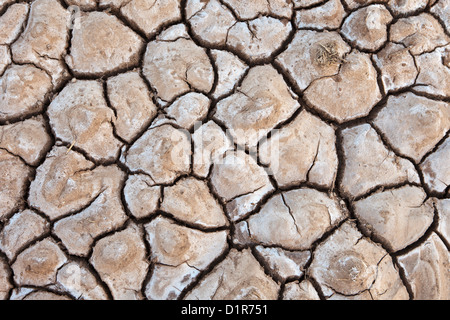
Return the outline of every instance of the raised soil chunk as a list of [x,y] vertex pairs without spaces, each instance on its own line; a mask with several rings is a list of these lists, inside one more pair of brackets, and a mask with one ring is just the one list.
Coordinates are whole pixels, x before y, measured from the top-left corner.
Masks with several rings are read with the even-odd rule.
[[406,253],[397,257],[399,263],[402,267],[405,273],[406,278],[411,287],[414,300],[446,300],[450,299],[450,255],[448,249],[439,237],[434,232],[421,245]]
[[419,74],[415,83],[414,90],[427,94],[433,95],[442,98],[450,98],[450,45],[446,45],[448,46],[436,48],[433,52],[423,54],[416,57],[416,61]]
[[79,21],[79,28],[73,28],[72,35],[70,53],[65,59],[68,65],[76,75],[87,76],[98,76],[122,70],[139,64],[140,54],[144,46],[144,42],[136,33],[126,26],[116,17],[107,13],[94,11],[95,12],[82,12]]
[[228,151],[220,162],[214,164],[212,170],[210,177],[211,184],[214,191],[222,200],[226,205],[227,213],[231,220],[235,221],[243,217],[248,213],[256,208],[257,204],[261,201],[264,196],[274,190],[274,189],[265,170],[257,164],[253,158],[242,151]]
[[261,15],[267,15],[282,18],[290,19],[292,14],[292,2],[283,0],[255,0],[248,2],[237,0],[223,0],[223,3],[227,4],[233,11],[240,20],[247,20],[254,19]]
[[392,21],[392,17],[388,10],[382,5],[376,4],[356,10],[347,17],[342,27],[342,34],[359,48],[363,50],[378,50],[387,40],[387,25]]
[[131,214],[137,219],[148,217],[155,213],[158,208],[159,210],[159,204],[161,196],[161,186],[157,186],[149,176],[144,174],[132,174],[134,175],[129,175],[124,188],[123,191],[125,202]]
[[0,44],[5,45],[9,45],[16,40],[20,33],[22,29],[24,23],[27,17],[29,6],[27,3],[18,3],[10,6],[0,17]]
[[111,3],[120,3],[120,12],[131,24],[135,26],[144,33],[149,38],[155,35],[163,26],[176,21],[181,20],[181,7],[180,0],[147,0],[119,1],[101,0],[100,5]]
[[228,150],[232,150],[233,146],[223,130],[212,120],[211,120],[196,129],[192,137],[194,146],[193,165],[193,173],[197,176],[204,178],[208,176],[212,164],[221,160],[221,156]]
[[362,228],[370,233],[372,232],[385,241],[385,245],[393,251],[397,251],[402,249],[419,239],[429,227],[433,221],[434,209],[432,202],[429,200],[425,202],[427,196],[423,189],[413,186],[405,186],[403,187],[384,191],[373,194],[364,199],[354,202],[354,210],[357,217],[361,223]]
[[278,124],[288,119],[300,106],[282,77],[272,65],[264,65],[251,68],[239,88],[237,88],[234,94],[218,102],[216,112],[213,117],[226,125],[237,144],[252,147],[256,146],[259,140],[263,137]]
[[268,165],[279,186],[284,187],[295,185],[307,181],[320,185],[331,187],[334,182],[337,171],[337,156],[335,144],[336,137],[333,128],[315,116],[306,111],[302,110],[293,121],[279,130],[272,134],[270,138],[260,144],[259,154],[261,163]]
[[52,140],[48,133],[47,133],[44,120],[42,116],[38,116],[21,122],[17,122],[9,125],[0,126],[0,148],[6,149],[11,153],[20,157],[30,165],[37,165],[42,159],[50,148]]
[[0,0],[0,10],[4,10],[2,9],[4,8],[8,5],[16,1],[14,0]]
[[432,153],[426,157],[420,165],[421,170],[424,177],[424,181],[428,188],[432,191],[436,192],[441,193],[445,192],[450,184],[450,163],[448,159],[450,159],[450,139],[448,136],[443,143],[439,145],[437,149]]
[[312,284],[310,280],[304,280],[300,282],[297,281],[286,283],[284,289],[282,297],[283,300],[321,300],[317,292]]
[[[7,45],[0,45],[0,76],[2,76],[5,70],[12,61],[11,58],[9,48]],[[0,91],[1,89],[3,93],[4,88],[3,90],[0,86]]]
[[324,114],[328,117],[340,123],[367,115],[371,110],[382,98],[377,81],[377,73],[368,54],[352,51],[344,60],[341,66],[338,74],[332,76],[320,78],[316,80],[305,90],[304,95],[307,102],[316,109]]
[[179,225],[168,219],[163,217],[158,217],[144,226],[147,234],[147,240],[151,249],[151,258],[155,265],[151,278],[146,287],[146,296],[150,299],[176,299],[181,291],[193,281],[201,271],[205,270],[211,263],[224,253],[227,247],[227,231],[208,232],[204,232]]
[[440,0],[430,9],[431,13],[432,13],[436,16],[443,22],[447,32],[450,32],[450,0]]
[[411,158],[418,164],[424,155],[434,147],[445,135],[450,128],[450,104],[425,98],[409,92],[396,96],[389,96],[386,106],[378,113],[374,121],[374,125],[382,132],[388,142],[402,154]]
[[56,276],[58,269],[64,265],[67,261],[67,257],[64,253],[58,246],[52,238],[48,237],[32,245],[20,253],[12,266],[15,282],[19,285],[46,286],[56,282]]
[[381,247],[363,236],[352,222],[346,222],[323,242],[318,245],[314,253],[313,261],[308,269],[308,274],[315,279],[320,286],[325,297],[329,298],[336,294],[344,298],[351,295],[353,299],[358,297],[378,300],[382,299],[393,300],[409,299],[408,293],[388,253]]
[[12,216],[2,230],[0,234],[0,250],[5,253],[10,260],[14,259],[17,253],[34,240],[41,236],[49,230],[49,223],[39,215],[31,210],[27,209],[17,213]]
[[29,177],[32,171],[21,159],[0,148],[0,172],[0,220],[2,220],[14,211],[24,202],[23,199],[26,191],[26,187],[29,181]]
[[42,111],[43,105],[47,98],[48,94],[52,88],[51,80],[46,72],[31,65],[12,65],[5,71],[0,79],[0,121],[8,120],[38,113]]
[[[105,167],[98,167],[91,171],[90,177],[93,181],[78,185],[80,189],[83,186],[96,188],[98,193],[80,212],[57,221],[54,226],[54,232],[62,242],[71,254],[83,256],[87,256],[95,239],[101,235],[116,229],[123,225],[127,218],[121,202],[120,188],[125,175],[116,165]],[[102,187],[99,191],[99,185]]]
[[179,130],[168,124],[155,127],[149,129],[124,153],[125,163],[130,170],[142,172],[148,174],[156,184],[170,184],[179,176],[189,173],[190,169],[191,145],[189,138],[185,131]]
[[392,42],[401,43],[407,47],[413,55],[419,55],[426,52],[431,52],[438,46],[442,46],[448,44],[450,41],[450,37],[446,35],[440,23],[431,15],[427,13],[422,13],[422,14],[405,18],[402,18],[390,26],[390,41]]
[[268,267],[275,277],[285,282],[289,278],[300,278],[304,273],[304,268],[311,256],[310,251],[290,251],[275,247],[264,247],[260,245],[255,247],[255,252],[261,259],[265,261]]
[[161,204],[161,210],[171,214],[176,218],[194,226],[201,228],[213,228],[222,227],[229,224],[221,206],[211,193],[206,182],[192,177],[188,177],[177,181],[176,185],[164,187],[164,198]]
[[159,40],[153,41],[148,44],[144,58],[143,69],[143,73],[157,92],[157,96],[165,101],[170,101],[182,94],[192,90],[197,90],[204,93],[208,93],[212,88],[214,77],[213,67],[205,49],[196,45],[191,39],[179,38],[172,41],[165,41]]
[[211,54],[214,60],[214,63],[217,69],[217,75],[218,77],[217,84],[212,94],[215,99],[217,99],[225,95],[230,93],[236,86],[238,82],[242,77],[249,67],[241,60],[235,55],[227,51],[223,50],[211,50]]
[[337,32],[320,32],[309,30],[298,30],[285,51],[276,57],[275,62],[285,70],[296,85],[299,90],[304,90],[315,80],[322,77],[335,75],[338,73],[340,66],[343,61],[343,56],[349,52],[351,48],[345,43]]
[[56,0],[36,0],[31,5],[27,25],[25,29],[17,41],[12,44],[11,49],[15,63],[31,63],[47,71],[51,76],[53,85],[58,86],[70,76],[62,60],[68,46],[70,13]]
[[243,233],[238,237],[247,238],[250,243],[255,242],[270,246],[278,246],[290,250],[305,250],[310,248],[312,244],[326,232],[330,230],[347,216],[347,211],[341,204],[338,198],[334,195],[330,196],[314,189],[302,188],[288,191],[273,196],[264,204],[259,212],[251,216],[242,223],[246,223],[246,229],[237,231]]
[[339,0],[329,0],[322,5],[308,9],[300,10],[296,11],[295,22],[296,26],[300,29],[303,28],[313,28],[319,30],[327,29],[325,30],[335,29],[339,28],[346,14],[345,10],[342,4]]
[[134,224],[130,224],[123,230],[102,238],[95,244],[90,261],[102,280],[107,284],[110,289],[114,299],[123,300],[139,300],[143,298],[140,290],[143,282],[148,271],[149,265],[147,258],[146,248],[143,239],[143,232],[142,228]]
[[91,80],[78,80],[68,84],[53,100],[47,110],[51,125],[57,138],[68,144],[73,145],[82,149],[88,153],[96,160],[102,161],[115,159],[117,157],[122,144],[114,135],[112,122],[115,117],[113,110],[107,106],[105,99],[102,85],[99,81]]
[[109,78],[107,82],[107,92],[110,103],[116,114],[113,120],[116,132],[120,137],[130,143],[139,133],[147,127],[156,114],[157,108],[152,99],[152,94],[149,90],[137,71],[131,71]]
[[227,45],[231,47],[234,51],[239,53],[248,61],[253,63],[263,61],[271,57],[275,51],[281,48],[282,44],[288,37],[292,29],[292,25],[288,22],[269,17],[264,16],[253,20],[242,22],[238,22],[231,27],[227,35]]
[[407,182],[420,183],[419,177],[412,163],[407,160],[397,156],[385,146],[375,130],[368,124],[364,124],[342,130],[342,134],[344,158],[344,166],[343,175],[340,184],[341,191],[347,196],[354,197],[360,196],[377,187]]
[[226,258],[220,263],[191,290],[185,298],[187,300],[193,300],[197,299],[204,300],[275,300],[278,296],[279,285],[270,277],[266,275],[262,267],[251,253],[250,249],[246,249],[239,251],[235,249],[231,249]]
[[61,290],[69,293],[78,299],[89,300],[107,300],[108,297],[104,289],[92,272],[84,263],[73,262],[69,262],[60,269],[58,270],[56,287]]
[[383,49],[373,56],[373,59],[375,63],[380,70],[381,74],[381,80],[383,84],[384,90],[387,93],[411,86],[415,83],[418,72],[415,63],[414,57],[410,54],[409,50],[402,45],[389,42]]
[[237,22],[230,10],[218,0],[212,0],[207,2],[196,0],[189,0],[187,3],[186,12],[194,14],[191,16],[187,16],[188,21],[194,34],[203,42],[209,45],[225,45],[227,40],[229,29]]
[[439,222],[437,230],[446,240],[448,243],[450,239],[450,199],[442,199],[440,200],[436,200],[436,206],[438,214],[438,220]]

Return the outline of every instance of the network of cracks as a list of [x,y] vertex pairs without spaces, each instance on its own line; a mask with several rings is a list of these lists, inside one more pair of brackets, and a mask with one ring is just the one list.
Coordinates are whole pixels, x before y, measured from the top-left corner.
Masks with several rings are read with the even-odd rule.
[[0,298],[5,299],[364,299],[450,299],[450,0],[208,0],[46,0],[24,1],[0,0]]

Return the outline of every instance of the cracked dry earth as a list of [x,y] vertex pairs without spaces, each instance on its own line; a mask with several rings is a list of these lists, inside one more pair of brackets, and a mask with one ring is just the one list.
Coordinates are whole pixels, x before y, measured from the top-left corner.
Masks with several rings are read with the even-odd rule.
[[116,0],[0,0],[0,299],[450,299],[450,0]]

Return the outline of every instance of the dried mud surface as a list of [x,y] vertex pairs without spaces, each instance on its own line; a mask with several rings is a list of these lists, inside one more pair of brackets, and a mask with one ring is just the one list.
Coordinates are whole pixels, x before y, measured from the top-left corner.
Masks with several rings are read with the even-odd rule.
[[72,299],[197,299],[378,300],[411,299],[450,300],[450,0],[441,0],[51,0],[0,0],[0,300]]

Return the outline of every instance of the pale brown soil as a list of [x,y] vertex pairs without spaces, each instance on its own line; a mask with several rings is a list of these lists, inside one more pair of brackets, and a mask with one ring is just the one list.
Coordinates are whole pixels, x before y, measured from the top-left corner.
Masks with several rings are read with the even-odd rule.
[[75,0],[0,0],[0,299],[207,299],[287,299],[291,300],[332,299],[415,299],[450,300],[450,0],[441,0]]

